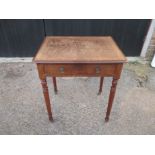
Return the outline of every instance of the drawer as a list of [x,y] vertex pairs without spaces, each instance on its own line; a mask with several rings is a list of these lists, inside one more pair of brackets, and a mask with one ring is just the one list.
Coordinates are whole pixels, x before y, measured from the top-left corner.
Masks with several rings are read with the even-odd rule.
[[69,76],[113,76],[115,74],[116,64],[84,64],[44,64],[44,71],[47,77],[48,76],[54,76],[58,77]]

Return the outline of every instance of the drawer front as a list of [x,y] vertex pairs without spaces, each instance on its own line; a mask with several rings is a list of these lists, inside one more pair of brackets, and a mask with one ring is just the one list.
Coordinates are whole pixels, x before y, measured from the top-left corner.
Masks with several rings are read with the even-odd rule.
[[100,65],[92,64],[46,64],[45,66],[44,64],[44,69],[46,76],[55,76],[59,77],[68,76],[113,76],[115,74],[116,66],[115,64],[98,64]]

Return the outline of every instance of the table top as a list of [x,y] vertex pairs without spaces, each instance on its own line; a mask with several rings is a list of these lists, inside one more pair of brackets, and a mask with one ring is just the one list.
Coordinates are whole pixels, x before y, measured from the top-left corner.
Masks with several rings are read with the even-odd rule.
[[44,40],[34,59],[34,62],[39,63],[121,63],[126,62],[126,59],[122,52],[117,45],[111,36],[93,36],[89,37],[83,36],[46,36]]

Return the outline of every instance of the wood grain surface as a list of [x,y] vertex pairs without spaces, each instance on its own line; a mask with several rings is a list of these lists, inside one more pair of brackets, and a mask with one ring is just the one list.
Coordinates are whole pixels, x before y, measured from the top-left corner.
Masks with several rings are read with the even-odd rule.
[[81,36],[76,37],[72,36],[49,36],[44,39],[44,40],[34,59],[34,62],[39,63],[110,63],[114,62],[117,63],[121,63],[126,62],[126,59],[122,52],[117,45],[111,36],[104,36],[106,37],[101,36],[93,37],[79,37]]

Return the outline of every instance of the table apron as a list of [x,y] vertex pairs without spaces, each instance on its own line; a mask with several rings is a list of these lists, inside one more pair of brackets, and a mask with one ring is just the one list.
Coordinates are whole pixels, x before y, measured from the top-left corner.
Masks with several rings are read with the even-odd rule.
[[45,76],[65,77],[73,76],[77,77],[84,76],[88,76],[95,77],[102,76],[106,77],[111,76],[118,78],[120,77],[121,72],[123,64],[119,64],[116,63],[112,64],[41,64],[43,71],[40,71],[45,74]]

